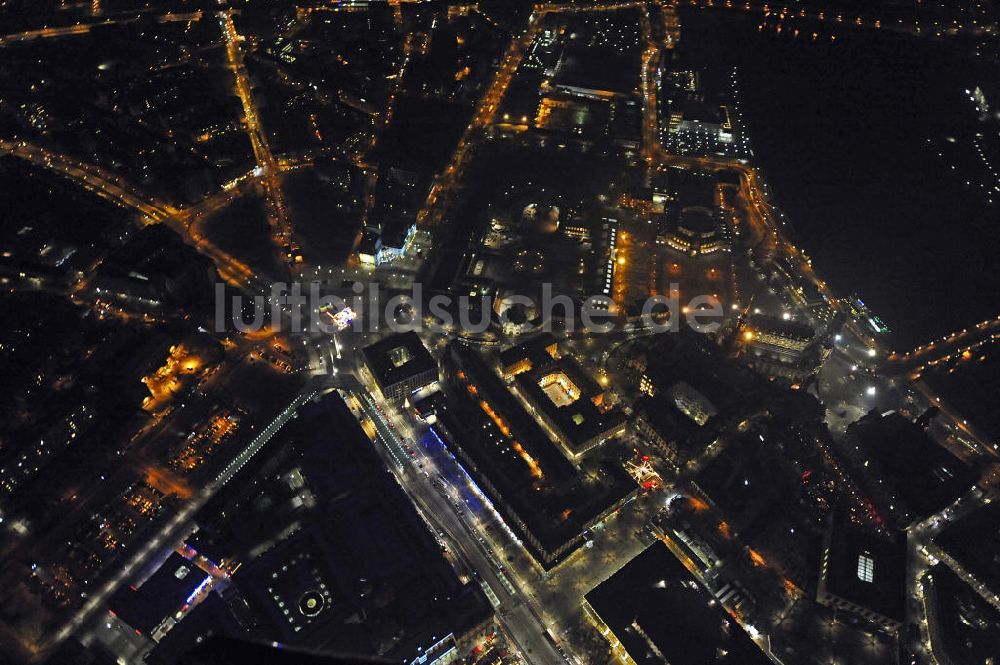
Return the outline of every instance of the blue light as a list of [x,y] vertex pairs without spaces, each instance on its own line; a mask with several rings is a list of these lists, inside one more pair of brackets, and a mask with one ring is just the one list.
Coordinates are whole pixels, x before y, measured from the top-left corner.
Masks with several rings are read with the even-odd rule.
[[209,574],[192,592],[185,601],[185,604],[189,604],[195,596],[196,596],[203,590],[205,586],[209,584],[212,578]]

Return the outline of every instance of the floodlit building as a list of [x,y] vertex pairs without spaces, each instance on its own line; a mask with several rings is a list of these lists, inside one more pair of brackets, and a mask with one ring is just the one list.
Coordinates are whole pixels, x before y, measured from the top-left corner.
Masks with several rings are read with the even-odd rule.
[[709,208],[701,206],[689,206],[680,210],[675,222],[665,222],[657,237],[657,243],[665,244],[678,251],[688,254],[692,257],[716,252],[727,247],[721,236],[719,223],[716,212]]
[[625,432],[626,416],[622,411],[608,403],[605,389],[570,356],[560,356],[554,338],[546,334],[503,352],[501,360],[505,378],[511,381],[516,394],[522,398],[528,410],[558,443],[566,456],[576,464],[586,452]]
[[761,315],[752,315],[741,323],[737,340],[743,360],[752,368],[762,374],[794,381],[801,381],[815,374],[821,365],[823,358],[814,330],[809,326],[798,322]]
[[371,268],[376,265],[376,261],[379,251],[379,245],[380,237],[377,229],[367,227],[363,230],[361,239],[355,251],[358,262],[363,266]]

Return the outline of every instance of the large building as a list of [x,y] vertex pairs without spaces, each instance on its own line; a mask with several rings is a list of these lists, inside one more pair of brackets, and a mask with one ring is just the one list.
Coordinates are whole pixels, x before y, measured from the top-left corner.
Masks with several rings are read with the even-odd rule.
[[720,223],[715,210],[701,206],[688,206],[679,210],[676,215],[669,215],[662,221],[657,238],[658,243],[665,244],[678,251],[693,257],[713,253],[729,246],[724,243],[720,229]]
[[928,570],[921,580],[926,601],[929,640],[937,662],[955,665],[995,665],[1000,649],[1000,610],[982,598],[962,579],[945,564],[940,563]]
[[729,233],[720,213],[718,187],[720,183],[718,174],[705,171],[687,171],[675,168],[668,168],[655,173],[651,180],[652,218],[658,225],[656,242],[693,257],[720,251],[727,251],[730,247]]
[[[592,44],[583,44],[574,39],[564,46],[550,78],[550,87],[563,93],[589,99],[606,100],[636,96],[639,90],[640,82],[638,69],[633,66],[637,52],[624,53],[613,47],[603,47]],[[594,28],[583,24],[585,20],[570,19],[568,27],[576,34],[585,35]],[[633,29],[634,22],[627,27]],[[623,18],[623,27],[627,21]]]
[[738,340],[742,357],[749,366],[763,375],[795,381],[801,381],[815,374],[821,365],[823,358],[821,348],[816,339],[815,331],[807,325],[793,321],[762,315],[752,315],[740,324]]
[[386,400],[395,403],[402,402],[414,392],[437,381],[437,364],[424,346],[416,332],[410,331],[391,335],[369,346],[363,348],[362,352],[368,372]]
[[505,378],[512,382],[516,394],[523,398],[528,409],[560,445],[567,457],[576,464],[588,451],[625,432],[626,416],[622,411],[608,403],[605,389],[594,379],[570,356],[560,355],[554,338],[547,333],[506,351],[501,356],[501,366]]
[[934,540],[930,548],[933,555],[948,565],[988,601],[1000,610],[1000,503],[993,503],[976,511],[944,529]]
[[139,583],[120,589],[112,598],[110,605],[117,618],[129,625],[138,634],[159,642],[177,622],[177,618],[203,587],[210,581],[210,577],[193,563],[173,552],[149,578]]
[[504,519],[526,544],[529,551],[544,568],[551,569],[584,543],[589,529],[603,520],[636,494],[639,485],[624,471],[620,459],[606,449],[592,453],[577,466],[571,462],[490,364],[478,352],[459,343],[451,343],[441,363],[447,402],[436,409],[437,425],[443,439]]
[[824,540],[820,576],[816,601],[835,610],[850,612],[889,631],[897,631],[905,619],[906,544],[904,535],[894,539],[874,536],[850,527],[845,521],[834,518]]
[[851,473],[873,504],[883,522],[899,528],[907,528],[941,511],[974,486],[977,476],[974,470],[935,441],[920,426],[893,410],[882,414],[873,411],[849,426],[841,444],[841,450],[848,460]]
[[648,377],[643,396],[637,401],[633,423],[645,442],[658,454],[666,460],[680,466],[706,448],[719,434],[721,425],[716,408],[707,398],[684,381],[679,381],[668,386],[659,394]]
[[608,639],[616,656],[623,662],[634,665],[770,665],[772,661],[753,640],[750,635],[725,609],[722,603],[691,574],[661,541],[653,544],[609,578],[585,595],[584,607],[589,617]]

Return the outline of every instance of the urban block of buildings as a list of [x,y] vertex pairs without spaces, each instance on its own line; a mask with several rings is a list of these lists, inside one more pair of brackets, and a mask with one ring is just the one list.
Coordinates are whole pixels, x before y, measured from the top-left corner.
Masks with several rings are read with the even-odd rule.
[[505,382],[496,369],[479,352],[455,341],[448,347],[442,362],[442,374],[448,399],[446,408],[437,408],[437,426],[447,445],[543,568],[551,569],[585,542],[587,531],[603,520],[636,494],[638,486],[611,454],[604,459],[600,450],[578,464],[570,461],[557,443]]

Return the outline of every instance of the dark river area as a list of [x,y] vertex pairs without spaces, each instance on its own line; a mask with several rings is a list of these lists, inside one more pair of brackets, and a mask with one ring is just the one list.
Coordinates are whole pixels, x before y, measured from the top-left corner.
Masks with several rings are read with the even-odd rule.
[[[856,292],[890,327],[889,348],[906,350],[1000,314],[1000,191],[996,173],[1000,160],[1000,73],[997,66],[978,58],[968,44],[881,31],[802,25],[797,38],[787,29],[780,34],[739,13],[689,8],[682,10],[682,52],[704,75],[707,90],[728,93],[735,73],[742,115],[756,162],[762,168],[774,199],[794,228],[794,241],[812,257],[815,269],[840,296]],[[993,342],[964,364],[950,363],[923,376],[926,382],[991,438],[1000,437],[1000,415],[995,407],[1000,389],[1000,345]],[[978,85],[985,93],[991,111],[984,115],[971,97]]]
[[991,206],[979,181],[965,182],[971,172],[990,178],[973,145],[976,133],[999,134],[1000,125],[995,118],[983,121],[966,91],[982,85],[1000,106],[997,68],[979,60],[963,45],[884,31],[843,29],[832,43],[826,33],[814,42],[808,33],[796,38],[769,30],[758,31],[757,23],[739,14],[691,9],[682,11],[682,44],[704,68],[708,86],[725,90],[736,64],[742,109],[757,164],[762,166],[775,200],[795,228],[797,242],[813,259],[814,266],[839,295],[857,292],[892,329],[891,347],[904,350],[1000,313],[1000,295],[997,252],[1000,246],[1000,197]]

